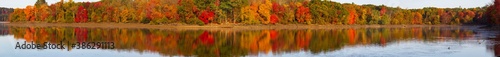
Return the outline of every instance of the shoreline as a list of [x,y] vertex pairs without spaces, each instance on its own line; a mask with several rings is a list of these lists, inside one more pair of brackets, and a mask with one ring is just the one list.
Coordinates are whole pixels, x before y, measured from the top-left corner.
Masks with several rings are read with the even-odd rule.
[[[320,25],[314,24],[310,25],[304,24],[289,24],[283,25],[285,24],[267,25],[249,25],[229,24],[210,24],[201,26],[197,25],[180,25],[176,24],[156,25],[145,24],[135,23],[40,23],[28,22],[24,23],[20,22],[13,23],[5,22],[0,23],[3,24],[7,26],[24,27],[75,27],[96,28],[129,28],[150,29],[184,29],[193,30],[200,29],[204,30],[219,29],[230,29],[235,30],[233,29],[240,30],[251,30],[272,29],[334,29],[355,28],[401,28],[422,27],[462,27],[463,25],[338,25],[330,24]],[[474,25],[464,25],[466,26],[476,26]]]

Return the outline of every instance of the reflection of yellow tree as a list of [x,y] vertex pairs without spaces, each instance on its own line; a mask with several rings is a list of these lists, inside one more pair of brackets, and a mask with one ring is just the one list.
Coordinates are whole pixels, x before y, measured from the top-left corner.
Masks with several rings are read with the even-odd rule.
[[258,44],[257,40],[260,40],[254,35],[259,35],[259,33],[255,31],[246,31],[246,32],[241,34],[240,39],[241,43],[240,41],[240,46],[245,49],[249,49],[252,53],[257,53],[258,51]]
[[370,40],[369,42],[369,38],[368,40],[366,34],[366,29],[358,29],[358,32],[360,32],[356,35],[361,35],[358,37],[362,39],[361,40],[362,44],[366,44],[364,45],[369,44]]
[[266,30],[262,31],[260,35],[257,39],[259,39],[258,42],[258,46],[260,51],[263,51],[267,53],[271,50],[272,47],[270,43],[271,37],[270,31],[269,30]]

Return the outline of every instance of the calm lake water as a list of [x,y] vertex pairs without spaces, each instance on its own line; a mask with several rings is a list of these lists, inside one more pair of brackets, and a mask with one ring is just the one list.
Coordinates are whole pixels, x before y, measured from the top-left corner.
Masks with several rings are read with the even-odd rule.
[[[8,57],[47,57],[51,56],[72,57],[87,57],[100,56],[105,57],[109,56],[118,57],[152,57],[175,56],[207,56],[212,57],[216,56],[225,57],[241,56],[286,57],[491,57],[500,56],[500,40],[498,32],[478,29],[478,26],[452,27],[418,27],[396,28],[349,28],[327,29],[283,29],[279,30],[275,29],[261,30],[193,30],[171,29],[153,29],[99,28],[67,27],[22,27],[6,26],[2,25],[0,28],[0,55]],[[66,49],[26,49],[16,48],[17,43],[23,44],[26,40],[26,43],[42,44],[45,42],[54,43],[71,44],[69,45],[63,45]],[[72,47],[75,43],[79,44],[93,42],[94,44],[89,44],[93,49],[79,49]],[[107,44],[112,43],[112,48],[108,45],[94,43],[98,42]],[[50,45],[41,45],[41,47],[46,47]],[[100,45],[105,47],[96,47]]]

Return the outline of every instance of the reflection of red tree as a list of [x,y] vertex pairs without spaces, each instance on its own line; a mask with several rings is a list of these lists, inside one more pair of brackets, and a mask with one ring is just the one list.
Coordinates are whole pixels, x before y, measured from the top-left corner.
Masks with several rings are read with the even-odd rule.
[[348,32],[349,44],[355,44],[357,40],[357,39],[356,35],[357,37],[356,32],[355,30],[351,28],[352,29],[348,29],[347,32]]
[[499,42],[500,40],[500,35],[495,36],[498,38],[492,38],[491,42],[495,43],[494,45],[490,46],[488,46],[488,48],[493,49],[494,55],[498,57],[499,55],[500,57],[500,44],[496,44],[496,42]]
[[380,42],[381,46],[385,46],[386,44],[386,39],[381,35],[383,34],[379,34],[380,38]]
[[279,33],[275,30],[270,30],[271,41],[272,40],[277,40],[278,34]]
[[269,31],[272,43],[272,49],[273,51],[277,51],[280,47],[281,45],[282,47],[282,43],[278,40],[278,32],[275,30],[271,30]]
[[153,34],[147,34],[147,36],[144,42],[145,47],[149,50],[154,51],[159,50],[156,48],[154,48],[154,44],[153,44],[155,40],[154,38],[158,38],[159,37]]
[[466,32],[457,32],[459,33],[459,37],[457,38],[462,39],[463,39],[468,36],[464,33]]
[[500,45],[499,44],[495,44],[493,47],[494,52],[495,56],[500,56]]
[[451,34],[451,30],[441,30],[440,33],[440,37],[452,37]]
[[214,44],[214,39],[212,34],[211,34],[207,31],[206,31],[201,35],[199,36],[199,40],[200,39],[202,44],[205,45],[210,45]]
[[87,29],[83,28],[75,28],[75,30],[74,30],[76,34],[77,41],[80,42],[85,42],[86,41],[88,37],[88,33]]

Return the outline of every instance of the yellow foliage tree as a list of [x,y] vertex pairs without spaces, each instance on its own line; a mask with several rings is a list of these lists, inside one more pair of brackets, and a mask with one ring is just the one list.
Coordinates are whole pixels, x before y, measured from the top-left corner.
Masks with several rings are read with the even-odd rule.
[[120,22],[127,23],[128,21],[129,23],[128,18],[132,16],[129,15],[132,14],[128,12],[130,12],[129,9],[122,9],[120,13],[119,14],[120,18]]
[[265,17],[259,21],[262,21],[262,23],[267,24],[270,22],[271,11],[272,9],[272,4],[269,0],[265,0],[264,3],[259,5],[259,9],[258,12],[261,16]]
[[252,21],[257,21],[259,16],[258,12],[257,14],[258,7],[256,5],[252,5],[250,6],[246,6],[241,8],[240,10],[241,12],[239,13],[243,13],[238,17],[245,23],[250,23],[248,22],[253,23]]

